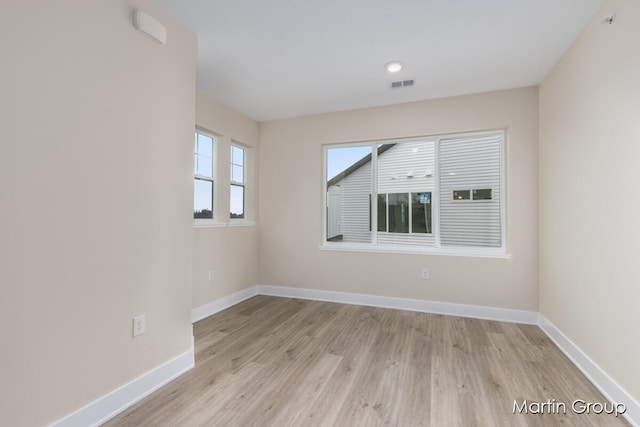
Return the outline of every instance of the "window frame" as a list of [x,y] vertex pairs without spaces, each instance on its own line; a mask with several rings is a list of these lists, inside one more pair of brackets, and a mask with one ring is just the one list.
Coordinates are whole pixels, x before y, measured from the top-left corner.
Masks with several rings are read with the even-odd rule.
[[[217,224],[216,209],[217,204],[216,201],[217,192],[216,185],[217,181],[216,176],[216,166],[218,138],[215,134],[196,127],[194,133],[196,140],[196,146],[197,144],[197,139],[199,134],[211,138],[212,142],[211,153],[211,176],[198,174],[194,163],[193,184],[194,182],[193,201],[195,204],[195,184],[196,180],[201,180],[211,182],[212,190],[212,218],[197,218],[193,217],[193,221],[194,226],[211,226]],[[197,156],[197,148],[193,155]]]
[[[322,145],[322,204],[323,208],[322,223],[322,230],[320,250],[390,253],[419,253],[458,256],[499,258],[511,258],[507,245],[506,195],[507,191],[506,181],[507,167],[506,161],[507,145],[507,135],[504,129],[491,130],[450,134],[428,135],[421,137],[415,137],[329,144]],[[501,234],[501,247],[442,246],[440,235],[440,218],[441,214],[440,205],[441,192],[440,183],[440,141],[447,139],[478,136],[495,135],[499,137],[500,145],[499,157],[500,163],[500,186],[499,197],[495,199],[495,189],[489,186],[476,186],[461,189],[471,191],[470,200],[461,200],[456,203],[482,203],[498,201],[499,205]],[[421,139],[434,139],[434,168],[432,172],[434,179],[434,187],[431,191],[431,233],[414,233],[433,235],[435,239],[435,246],[415,246],[378,243],[378,233],[390,233],[378,231],[378,188],[376,176],[378,169],[377,161],[378,157],[377,147],[381,144],[396,144],[418,140]],[[370,196],[370,217],[371,243],[347,242],[333,242],[327,240],[327,221],[328,217],[327,202],[327,153],[329,149],[353,147],[359,146],[371,146],[371,194],[377,197]],[[473,189],[490,189],[492,193],[492,200],[473,200]],[[408,234],[414,234],[410,227]],[[408,189],[409,199],[412,192]]]
[[[248,147],[235,141],[231,141],[229,151],[230,166],[229,181],[229,220],[231,224],[249,223],[247,216],[247,175]],[[243,216],[240,218],[231,218],[231,187],[240,187],[243,189]],[[233,169],[235,164],[233,161],[233,152],[234,148],[241,149],[243,154],[242,175],[243,182],[235,181],[233,178]]]

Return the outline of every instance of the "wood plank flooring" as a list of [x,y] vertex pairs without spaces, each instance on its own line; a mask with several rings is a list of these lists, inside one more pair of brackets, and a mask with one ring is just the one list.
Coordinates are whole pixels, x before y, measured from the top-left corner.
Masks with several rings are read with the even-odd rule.
[[[104,426],[411,426],[628,426],[622,417],[606,414],[576,414],[570,406],[576,398],[589,402],[607,402],[604,398],[538,327],[534,326],[368,307],[263,296],[257,296],[195,324],[196,367],[108,422]],[[544,414],[514,413],[514,399],[520,407],[525,399],[529,402],[549,402],[549,398],[566,404],[566,413],[548,404]]]

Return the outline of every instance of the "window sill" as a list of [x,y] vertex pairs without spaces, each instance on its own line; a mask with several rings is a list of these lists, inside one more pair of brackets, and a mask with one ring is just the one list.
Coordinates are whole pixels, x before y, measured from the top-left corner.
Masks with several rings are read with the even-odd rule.
[[254,226],[257,224],[253,221],[246,221],[242,220],[244,221],[231,221],[228,223],[229,227],[249,227]]
[[193,228],[212,228],[235,227],[249,227],[257,225],[254,221],[233,221],[227,222],[205,221],[199,222],[193,222]]
[[226,227],[228,223],[213,221],[214,220],[209,220],[207,221],[197,221],[193,223],[193,228],[217,228]]
[[452,256],[473,257],[504,259],[511,259],[511,254],[506,252],[502,249],[486,249],[461,247],[449,248],[432,248],[385,245],[374,245],[353,243],[349,244],[325,242],[325,243],[319,246],[319,250],[326,251],[363,252],[380,253],[394,253],[407,254],[430,255]]

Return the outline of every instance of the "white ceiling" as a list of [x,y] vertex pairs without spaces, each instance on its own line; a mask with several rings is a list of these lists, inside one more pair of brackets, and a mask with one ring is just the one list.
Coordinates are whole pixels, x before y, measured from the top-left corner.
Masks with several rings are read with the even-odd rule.
[[[606,0],[204,0],[154,0],[198,34],[198,90],[259,121],[452,96],[539,84]],[[405,68],[394,76],[384,70],[385,62],[398,59],[405,63]],[[415,79],[415,86],[391,90],[391,81]]]

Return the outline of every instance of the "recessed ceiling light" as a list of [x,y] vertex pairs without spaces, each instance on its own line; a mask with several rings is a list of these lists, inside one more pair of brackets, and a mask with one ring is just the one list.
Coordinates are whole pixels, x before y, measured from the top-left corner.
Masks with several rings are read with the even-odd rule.
[[400,61],[392,61],[385,64],[385,68],[387,72],[394,73],[399,72],[403,67],[403,63]]

